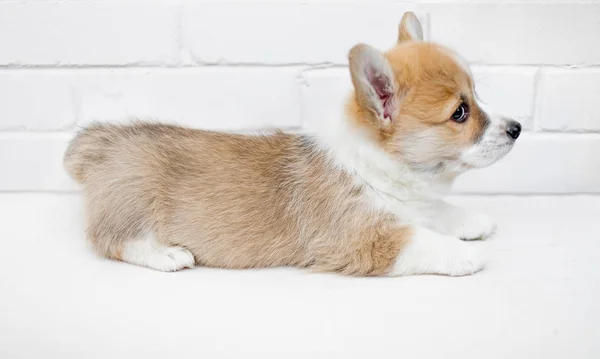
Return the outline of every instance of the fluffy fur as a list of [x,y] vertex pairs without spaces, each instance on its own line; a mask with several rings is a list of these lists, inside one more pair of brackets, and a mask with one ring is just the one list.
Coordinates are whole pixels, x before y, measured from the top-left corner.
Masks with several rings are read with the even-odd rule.
[[[490,165],[508,152],[515,140],[504,132],[512,122],[486,115],[475,102],[470,71],[451,51],[435,44],[423,42],[421,26],[414,14],[406,13],[401,23],[397,45],[385,54],[367,45],[356,45],[349,53],[350,68],[354,89],[346,104],[340,104],[340,115],[323,121],[325,125],[314,135],[294,135],[281,132],[258,136],[249,136],[202,131],[163,124],[136,122],[126,125],[97,124],[84,129],[73,139],[65,155],[65,166],[72,177],[82,185],[88,213],[87,235],[100,255],[164,271],[172,271],[197,265],[227,268],[251,268],[281,266],[294,266],[361,276],[426,274],[467,275],[480,270],[484,264],[474,246],[460,239],[478,239],[491,234],[496,226],[487,216],[470,214],[438,199],[459,174],[471,168]],[[451,118],[462,102],[469,105],[468,120],[459,123]]]

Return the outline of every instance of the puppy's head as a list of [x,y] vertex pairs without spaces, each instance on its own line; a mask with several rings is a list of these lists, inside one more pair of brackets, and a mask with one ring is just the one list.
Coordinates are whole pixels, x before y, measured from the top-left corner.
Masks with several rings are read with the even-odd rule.
[[459,173],[469,169],[491,165],[509,152],[520,133],[521,127],[519,123],[510,119],[489,115],[482,110],[476,100],[473,80],[467,63],[451,50],[436,44],[423,42],[423,33],[421,25],[414,14],[406,12],[400,25],[397,45],[385,54],[368,45],[356,45],[349,53],[350,69],[355,92],[348,108],[353,125],[365,130],[378,145],[397,160],[403,162],[416,171],[437,174],[448,172]]

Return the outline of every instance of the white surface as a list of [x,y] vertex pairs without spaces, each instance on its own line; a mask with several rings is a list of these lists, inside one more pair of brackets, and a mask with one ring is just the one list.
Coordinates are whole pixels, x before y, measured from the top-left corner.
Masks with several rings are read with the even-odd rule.
[[201,268],[175,273],[163,273],[95,257],[84,241],[80,197],[73,195],[33,194],[0,194],[0,242],[0,358],[329,358],[523,358],[529,359],[600,358],[600,273],[598,263],[600,248],[600,197],[457,198],[453,201],[474,209],[482,209],[499,220],[497,236],[479,244],[491,260],[485,270],[471,277],[455,278],[428,276],[400,278],[349,278],[332,275],[312,274],[296,269],[275,269],[251,271],[230,271]]

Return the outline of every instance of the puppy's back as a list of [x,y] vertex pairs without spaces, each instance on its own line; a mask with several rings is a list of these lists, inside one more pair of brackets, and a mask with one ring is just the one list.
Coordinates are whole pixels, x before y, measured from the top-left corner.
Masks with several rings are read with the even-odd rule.
[[[117,164],[123,164],[124,161],[131,160],[130,164],[140,164],[155,156],[156,140],[171,131],[172,135],[178,132],[182,136],[182,129],[175,126],[138,122],[134,122],[128,125],[103,124],[98,123],[82,129],[70,143],[65,153],[64,160],[65,167],[72,178],[82,185],[93,175],[107,169],[103,166],[109,166]],[[123,168],[128,174],[134,168]]]
[[[119,258],[123,242],[152,233],[159,235],[159,240],[177,243],[191,248],[205,240],[200,253],[194,253],[200,258],[213,252],[234,253],[263,253],[257,241],[244,241],[245,246],[256,246],[256,249],[241,250],[238,238],[245,239],[252,236],[275,238],[293,228],[279,219],[290,198],[295,197],[294,188],[307,186],[310,181],[304,178],[311,158],[304,155],[309,149],[299,137],[278,132],[267,136],[247,136],[189,129],[165,124],[136,122],[126,125],[96,124],[82,130],[71,142],[65,154],[65,167],[72,177],[81,184],[87,204],[88,224],[88,236],[100,254],[113,258]],[[212,252],[208,250],[211,244],[216,245]]]

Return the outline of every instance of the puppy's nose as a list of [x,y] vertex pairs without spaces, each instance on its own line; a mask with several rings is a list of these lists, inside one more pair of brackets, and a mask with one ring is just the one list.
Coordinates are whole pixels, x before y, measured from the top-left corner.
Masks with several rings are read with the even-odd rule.
[[506,130],[507,135],[512,138],[516,140],[519,136],[521,132],[521,124],[518,122],[514,121],[510,121],[507,125]]

